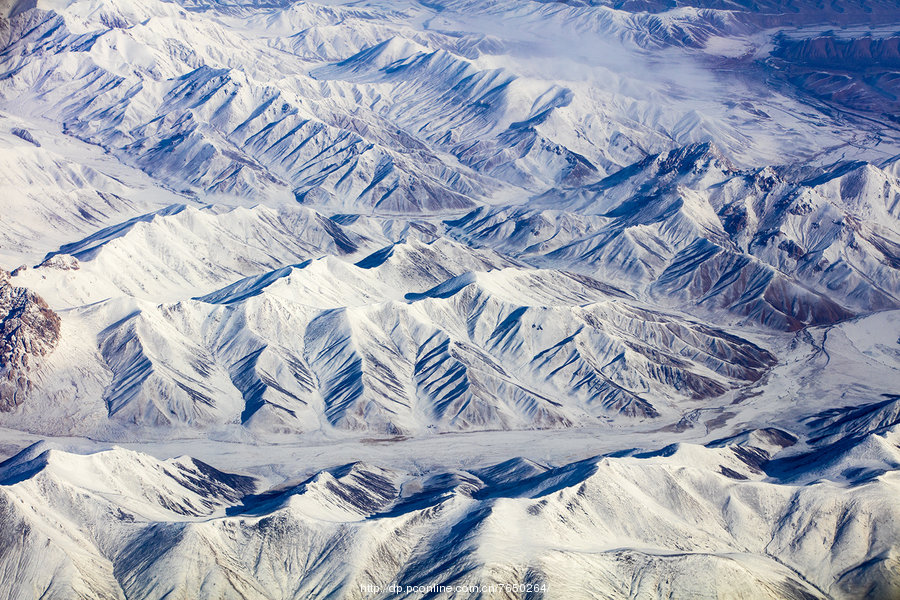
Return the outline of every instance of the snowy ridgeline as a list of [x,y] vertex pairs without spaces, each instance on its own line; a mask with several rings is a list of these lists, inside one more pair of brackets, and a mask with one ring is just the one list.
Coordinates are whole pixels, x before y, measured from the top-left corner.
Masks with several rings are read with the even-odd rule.
[[[680,428],[685,414],[701,407],[723,411],[737,398],[781,395],[774,366],[818,347],[804,326],[825,339],[830,325],[857,315],[896,308],[899,280],[892,240],[899,186],[889,173],[866,165],[797,186],[765,171],[751,177],[726,164],[709,146],[702,146],[649,158],[628,170],[562,199],[545,195],[520,208],[480,208],[454,219],[419,220],[353,215],[331,215],[297,205],[241,207],[174,205],[127,220],[60,247],[34,268],[20,269],[10,281],[39,295],[62,315],[61,351],[49,357],[29,400],[15,413],[0,416],[2,423],[48,434],[71,433],[115,439],[184,435],[180,428],[206,430],[237,423],[258,434],[336,429],[407,435],[432,430],[519,429],[652,421]],[[894,392],[890,359],[867,385],[849,392],[854,403]],[[840,377],[809,410],[848,399]],[[775,223],[785,232],[778,235],[762,225]]]
[[[0,268],[0,452],[11,459],[0,465],[0,598],[349,598],[427,596],[430,585],[463,599],[482,586],[484,598],[892,598],[900,596],[897,496],[900,437],[900,145],[896,134],[899,13],[895,2],[698,2],[502,1],[228,2],[137,0],[0,1]],[[68,440],[24,448],[45,435]]]
[[[776,429],[764,429],[704,446],[677,443],[658,452],[597,457],[555,468],[520,458],[490,466],[415,474],[356,462],[263,490],[254,478],[224,473],[186,456],[163,461],[121,447],[85,456],[64,452],[40,442],[0,466],[0,501],[4,522],[3,586],[9,597],[27,597],[35,587],[50,595],[71,598],[212,598],[395,597],[389,589],[400,585],[405,597],[428,597],[429,586],[445,586],[447,597],[469,598],[472,585],[493,592],[486,597],[519,597],[503,591],[535,586],[549,597],[739,597],[751,590],[752,598],[799,599],[846,597],[889,598],[897,596],[898,480],[896,474],[872,467],[862,483],[850,485],[829,480],[855,461],[850,448],[839,449],[809,482],[809,457],[776,458],[796,438]],[[868,461],[898,464],[897,431],[865,437]],[[806,484],[774,482],[765,471],[778,471],[783,479],[807,478]]]

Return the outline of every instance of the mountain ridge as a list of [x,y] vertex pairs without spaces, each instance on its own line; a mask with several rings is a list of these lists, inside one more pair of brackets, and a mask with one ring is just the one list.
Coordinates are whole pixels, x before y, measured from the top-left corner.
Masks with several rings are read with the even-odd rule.
[[451,597],[558,598],[894,598],[900,591],[897,505],[900,348],[900,140],[897,127],[897,6],[884,0],[543,1],[3,0],[0,4],[0,267],[0,341],[0,598],[427,598],[443,585]]

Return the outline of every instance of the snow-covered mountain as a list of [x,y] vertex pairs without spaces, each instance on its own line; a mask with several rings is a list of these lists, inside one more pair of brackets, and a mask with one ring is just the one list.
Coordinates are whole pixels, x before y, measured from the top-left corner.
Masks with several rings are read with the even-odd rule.
[[[187,457],[162,461],[120,447],[84,457],[36,444],[0,466],[1,489],[7,551],[1,559],[4,573],[19,572],[19,581],[8,578],[7,596],[27,595],[33,586],[63,597],[106,598],[190,596],[196,598],[392,597],[391,585],[422,590],[409,596],[428,597],[428,586],[444,586],[442,596],[467,599],[476,585],[485,597],[516,597],[512,587],[529,585],[557,597],[586,597],[587,593],[609,598],[712,595],[736,598],[750,589],[753,598],[891,597],[897,593],[897,473],[878,475],[859,485],[822,480],[803,486],[769,481],[765,468],[795,438],[773,428],[708,445],[677,444],[653,453],[597,457],[555,468],[519,458],[478,469],[417,474],[358,462],[320,471],[306,479],[254,494],[254,479],[227,474]],[[882,440],[881,455],[898,461],[895,430]]]
[[520,598],[892,598],[900,594],[897,497],[900,438],[900,141],[897,116],[900,9],[888,0],[461,0],[0,0],[0,459],[0,598]]
[[[719,396],[729,390],[758,381],[777,360],[771,353],[746,340],[678,314],[658,312],[631,301],[625,293],[586,276],[522,267],[494,253],[480,252],[443,239],[428,244],[416,241],[396,244],[352,264],[331,256],[307,261],[243,280],[194,300],[157,304],[137,300],[105,299],[66,313],[67,322],[97,341],[94,372],[104,375],[96,392],[104,401],[112,421],[145,426],[263,421],[262,430],[277,426],[302,431],[326,427],[396,433],[483,428],[557,427],[589,422],[609,414],[652,419],[672,410],[670,402]],[[43,266],[30,272],[30,278],[70,278],[72,272]],[[34,393],[30,403],[39,414],[59,399]],[[81,430],[84,424],[73,421],[72,430]],[[76,279],[89,266],[74,271]]]
[[479,245],[494,246],[531,263],[586,272],[613,281],[628,281],[628,291],[661,303],[726,309],[775,328],[795,329],[804,325],[834,322],[859,312],[896,308],[900,299],[900,281],[897,268],[900,255],[900,182],[893,173],[895,160],[878,167],[867,163],[852,162],[810,173],[791,167],[739,170],[713,145],[707,142],[653,155],[591,185],[549,190],[527,206],[482,208],[450,223],[452,235]]

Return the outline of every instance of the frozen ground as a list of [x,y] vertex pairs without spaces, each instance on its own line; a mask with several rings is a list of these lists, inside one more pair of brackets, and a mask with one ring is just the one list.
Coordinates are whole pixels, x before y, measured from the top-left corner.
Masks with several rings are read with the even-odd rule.
[[894,598],[900,595],[900,145],[897,134],[897,4],[879,0],[719,2],[385,1],[331,2],[28,0],[0,2],[0,458],[0,598],[371,598],[404,597],[511,598]]

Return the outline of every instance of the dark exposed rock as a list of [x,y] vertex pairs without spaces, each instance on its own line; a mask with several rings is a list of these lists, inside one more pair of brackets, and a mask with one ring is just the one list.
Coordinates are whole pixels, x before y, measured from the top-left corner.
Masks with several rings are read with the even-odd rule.
[[806,254],[805,250],[791,240],[784,240],[779,244],[779,248],[790,256],[793,260],[798,260]]
[[28,130],[21,128],[13,128],[10,132],[14,135],[38,147],[42,146],[33,136]]
[[54,350],[60,338],[60,317],[49,308],[44,300],[29,290],[13,286],[10,281],[10,274],[0,268],[0,411],[9,411],[20,405],[33,386],[31,374],[39,365],[41,358]]
[[872,433],[878,433],[900,424],[900,395],[892,394],[884,394],[884,400],[851,407],[833,408],[814,415],[807,420],[807,424],[812,431],[809,442],[814,443],[832,439],[839,440],[849,436],[859,438]]
[[66,254],[54,254],[42,262],[39,266],[41,268],[52,268],[60,270],[76,270],[80,269],[80,263],[76,257]]
[[731,235],[735,235],[745,230],[749,221],[746,209],[738,205],[730,205],[720,216],[724,230]]
[[724,466],[720,466],[720,473],[730,478],[737,480],[747,480],[748,477],[740,473],[729,468]]

